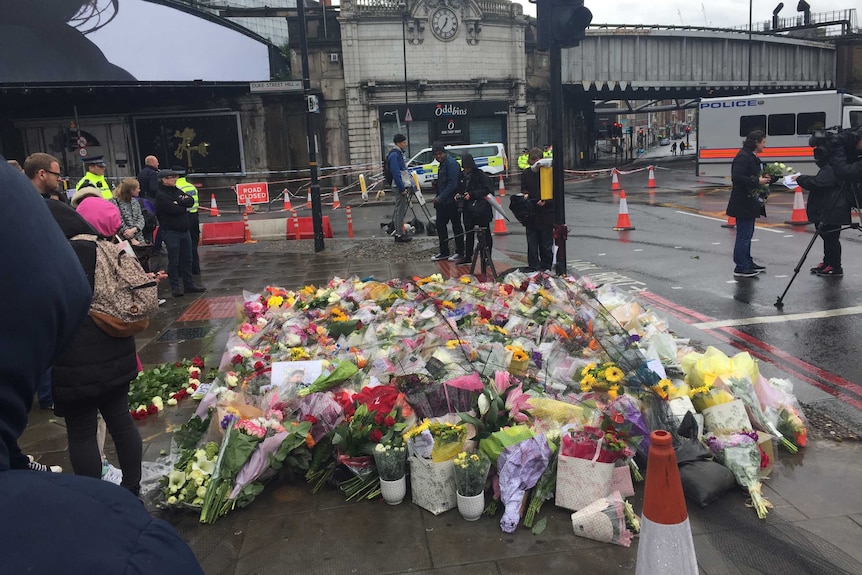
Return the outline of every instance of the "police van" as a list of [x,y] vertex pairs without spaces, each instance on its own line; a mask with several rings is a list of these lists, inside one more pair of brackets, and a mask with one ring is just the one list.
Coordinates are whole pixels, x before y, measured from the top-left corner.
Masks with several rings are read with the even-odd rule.
[[[460,163],[462,154],[472,154],[478,168],[491,175],[504,174],[508,171],[508,161],[504,145],[500,143],[479,144],[446,146],[446,151]],[[417,175],[421,188],[429,188],[436,179],[439,164],[434,157],[430,147],[423,149],[411,158],[407,164],[408,170]]]
[[759,157],[763,162],[782,162],[803,173],[814,174],[817,170],[813,156],[813,148],[808,145],[809,138],[815,130],[838,128],[856,128],[862,126],[862,98],[834,91],[807,92],[713,98],[704,98],[699,103],[697,135],[697,174],[701,176],[715,176],[730,177],[732,162],[747,135],[754,130],[762,130],[767,136],[766,147]]

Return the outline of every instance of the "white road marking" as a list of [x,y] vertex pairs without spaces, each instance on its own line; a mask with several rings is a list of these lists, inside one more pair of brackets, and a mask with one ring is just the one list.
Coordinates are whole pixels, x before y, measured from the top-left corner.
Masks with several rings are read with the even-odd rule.
[[851,307],[802,313],[771,316],[765,316],[695,323],[691,324],[694,327],[704,330],[727,327],[775,323],[780,323],[799,320],[818,319],[833,317],[862,314],[862,306],[855,306]]
[[712,242],[712,245],[719,245],[722,243],[720,242]]

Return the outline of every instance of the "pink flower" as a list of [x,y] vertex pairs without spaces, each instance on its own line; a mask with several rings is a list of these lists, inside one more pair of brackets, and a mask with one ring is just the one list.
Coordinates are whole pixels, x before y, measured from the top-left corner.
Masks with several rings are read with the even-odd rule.
[[494,378],[494,389],[497,394],[500,395],[504,394],[511,384],[510,372],[505,371],[496,371]]
[[527,411],[533,407],[529,402],[530,396],[526,394],[522,391],[521,385],[519,385],[510,391],[506,399],[505,406],[516,423],[525,423],[528,419],[528,415],[522,412]]

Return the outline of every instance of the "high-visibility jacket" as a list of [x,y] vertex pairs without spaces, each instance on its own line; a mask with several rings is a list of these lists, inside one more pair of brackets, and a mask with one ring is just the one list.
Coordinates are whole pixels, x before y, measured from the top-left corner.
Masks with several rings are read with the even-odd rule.
[[518,157],[518,168],[522,171],[529,167],[529,154],[523,154]]
[[543,151],[543,157],[546,158],[552,158],[553,156],[553,150],[554,149],[550,148],[547,150]]
[[87,172],[81,180],[76,185],[76,191],[85,186],[91,186],[99,189],[103,198],[106,199],[113,199],[113,194],[104,175],[97,175],[91,172]]
[[196,187],[184,177],[180,177],[175,184],[177,188],[193,198],[194,202],[192,207],[187,210],[191,213],[197,213],[199,208],[199,204],[198,191]]

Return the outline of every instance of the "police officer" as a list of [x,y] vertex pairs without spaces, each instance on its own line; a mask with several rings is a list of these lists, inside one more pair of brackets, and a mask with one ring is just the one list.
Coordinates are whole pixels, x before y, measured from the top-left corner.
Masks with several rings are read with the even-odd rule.
[[517,161],[518,167],[521,172],[530,166],[529,161],[529,148],[524,148],[519,156]]
[[76,191],[86,186],[91,186],[97,188],[100,192],[103,198],[109,200],[113,198],[113,194],[105,177],[106,168],[103,156],[88,157],[83,159],[86,173],[76,185]]
[[552,158],[553,156],[553,150],[552,145],[548,144],[544,148],[542,155],[543,158]]
[[189,230],[192,246],[192,275],[200,275],[200,264],[198,250],[198,246],[200,238],[199,205],[198,188],[188,180],[188,175],[182,167],[178,166],[172,166],[171,170],[185,174],[177,179],[176,187],[189,196],[193,198],[194,202],[191,208],[189,208]]

